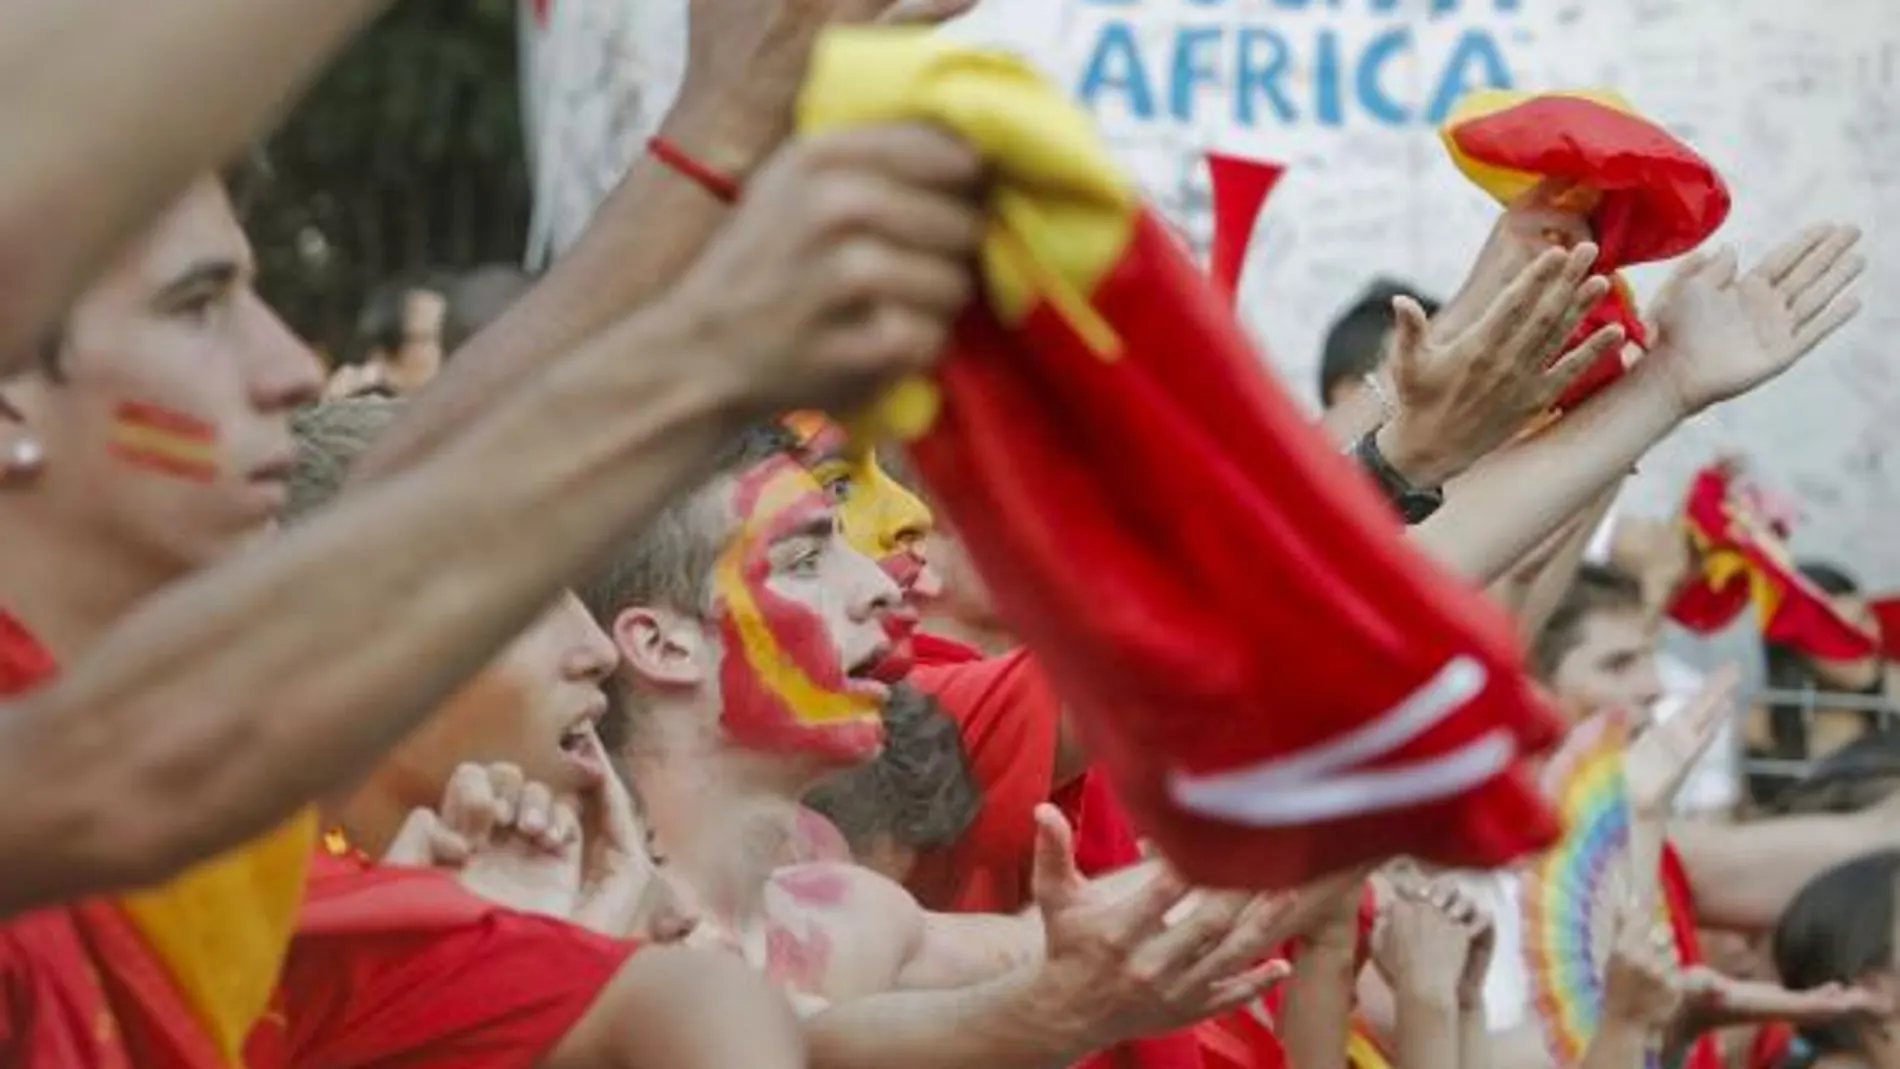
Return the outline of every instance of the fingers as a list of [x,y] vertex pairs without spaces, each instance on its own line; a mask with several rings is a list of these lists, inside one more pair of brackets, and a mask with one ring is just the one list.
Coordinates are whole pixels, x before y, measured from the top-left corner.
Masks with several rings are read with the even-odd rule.
[[1211,996],[1203,1016],[1210,1017],[1224,1013],[1250,1002],[1273,989],[1293,975],[1293,965],[1284,959],[1273,959],[1256,966],[1237,976],[1219,981],[1212,986]]
[[1404,382],[1410,377],[1425,346],[1429,322],[1427,314],[1419,303],[1409,296],[1402,296],[1393,299],[1394,324],[1391,357],[1395,381]]
[[1696,274],[1698,280],[1717,289],[1725,288],[1735,283],[1739,268],[1739,262],[1735,249],[1730,246],[1724,246],[1706,260]]
[[[1115,908],[1115,914],[1105,926],[1110,941],[1116,946],[1136,948],[1145,940],[1164,932],[1171,935],[1190,922],[1186,921],[1172,929],[1166,929],[1166,918],[1171,910],[1193,890],[1173,869],[1162,866],[1154,876],[1124,898]],[[1191,934],[1198,935],[1204,932],[1204,927],[1196,927]],[[1196,906],[1196,914],[1208,903]],[[1158,972],[1147,975],[1162,975]]]
[[475,764],[465,764],[458,767],[451,776],[440,812],[442,825],[472,844],[485,842],[497,828],[505,826],[509,816],[495,790],[490,768]]
[[1586,242],[1565,253],[1560,253],[1555,272],[1545,277],[1541,286],[1531,291],[1533,298],[1526,312],[1506,324],[1507,329],[1515,328],[1511,336],[1513,349],[1522,358],[1544,361],[1559,348],[1595,301],[1578,307],[1584,287],[1600,291],[1597,300],[1607,289],[1607,279],[1592,287],[1586,277],[1597,258],[1597,246]]
[[881,24],[907,26],[923,25],[933,26],[965,14],[976,6],[977,0],[899,0],[899,2],[883,13],[876,21]]
[[[1540,302],[1565,275],[1575,250],[1546,249],[1526,267],[1494,300],[1480,319],[1477,329],[1481,335],[1499,339],[1510,339],[1522,336],[1526,322]],[[1564,302],[1568,302],[1572,290],[1564,289]]]
[[1828,239],[1833,228],[1826,224],[1817,224],[1806,228],[1777,247],[1751,273],[1775,285],[1779,285],[1791,275],[1797,265]]
[[856,173],[833,179],[815,199],[813,210],[818,236],[825,241],[847,240],[855,236],[872,235],[919,251],[958,256],[977,248],[984,234],[985,220],[974,204],[882,174]]
[[418,807],[407,816],[382,859],[383,864],[416,867],[457,867],[466,862],[470,854],[470,845],[463,837],[444,827],[438,814],[434,810]]
[[1821,344],[1860,313],[1862,306],[1858,297],[1848,297],[1829,306],[1809,322],[1797,329],[1794,340],[1794,352],[1797,358],[1806,354]]
[[876,172],[906,185],[955,192],[966,192],[979,187],[983,179],[983,162],[969,144],[938,128],[921,124],[907,124],[857,128],[813,138],[805,143],[804,151],[811,163],[821,166],[845,166]]
[[540,849],[550,853],[559,853],[578,837],[578,824],[571,807],[556,802],[549,788],[537,781],[524,783],[521,793],[518,812],[514,827],[516,832]]
[[914,251],[891,243],[865,238],[847,241],[825,257],[822,268],[829,271],[841,302],[871,306],[885,300],[944,316],[955,314],[965,306],[974,290],[971,272],[961,262]]
[[1546,373],[1544,385],[1547,395],[1553,400],[1560,397],[1580,378],[1601,360],[1621,350],[1627,340],[1625,330],[1619,325],[1607,325],[1594,332],[1583,342],[1563,355]]
[[950,327],[943,318],[912,307],[894,304],[882,304],[872,311],[868,320],[834,332],[825,341],[829,358],[846,366],[883,369],[896,373],[922,370],[933,363],[947,342]]
[[526,782],[525,775],[518,766],[505,763],[496,763],[487,766],[488,780],[498,804],[498,821],[504,827],[518,825],[522,790]]
[[1786,294],[1797,294],[1809,289],[1832,271],[1844,260],[1859,259],[1847,256],[1861,238],[1858,228],[1838,226],[1823,226],[1818,229],[1818,239],[1807,244],[1804,252],[1783,275],[1768,280],[1775,289]]
[[1195,903],[1183,918],[1167,925],[1165,910],[1163,916],[1164,929],[1136,949],[1130,957],[1130,967],[1139,975],[1161,978],[1194,974],[1196,964],[1213,955],[1231,932],[1251,901],[1250,895],[1227,892],[1197,892],[1191,900]]
[[1281,918],[1292,901],[1293,895],[1254,895],[1247,901],[1215,948],[1191,963],[1182,981],[1188,985],[1218,984],[1232,978],[1236,973],[1250,970],[1266,955],[1282,943]]
[[1031,887],[1032,895],[1044,909],[1059,908],[1081,886],[1083,879],[1074,861],[1072,830],[1058,807],[1042,803],[1035,808],[1036,837],[1032,862]]

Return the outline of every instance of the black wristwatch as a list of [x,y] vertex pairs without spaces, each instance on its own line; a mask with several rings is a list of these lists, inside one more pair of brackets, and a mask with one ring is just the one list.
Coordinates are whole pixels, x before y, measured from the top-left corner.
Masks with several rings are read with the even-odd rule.
[[1444,503],[1444,492],[1440,487],[1417,488],[1387,460],[1377,445],[1378,427],[1359,438],[1350,453],[1371,476],[1408,526],[1422,523],[1436,512]]

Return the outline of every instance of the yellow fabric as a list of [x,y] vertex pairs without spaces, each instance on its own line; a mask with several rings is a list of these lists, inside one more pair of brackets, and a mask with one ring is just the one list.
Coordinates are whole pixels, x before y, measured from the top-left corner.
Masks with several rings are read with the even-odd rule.
[[310,808],[265,837],[199,865],[159,887],[123,896],[120,904],[161,960],[231,1066],[241,1066],[243,1041],[266,1010],[277,981],[301,905],[309,859],[318,838],[316,811]]
[[1355,1024],[1347,1043],[1347,1060],[1352,1069],[1391,1069],[1390,1064],[1375,1044],[1364,1034],[1359,1025]]
[[[888,122],[919,121],[946,127],[976,146],[993,171],[992,218],[982,257],[982,269],[993,311],[1005,326],[1020,323],[1037,305],[1046,304],[1058,311],[1092,350],[1110,359],[1119,353],[1119,338],[1091,302],[1096,288],[1126,253],[1140,206],[1136,188],[1111,159],[1088,117],[1024,62],[1007,54],[961,47],[925,31],[890,28],[841,28],[828,31],[817,45],[798,109],[798,128],[807,134]],[[930,428],[938,403],[934,386],[921,378],[898,386],[851,426],[854,441],[915,437]]]
[[1457,129],[1466,123],[1493,115],[1543,96],[1566,97],[1588,101],[1621,113],[1635,115],[1635,109],[1620,95],[1608,90],[1583,90],[1543,94],[1495,89],[1481,89],[1468,94],[1454,107],[1441,128],[1441,137],[1459,170],[1478,186],[1503,204],[1510,205],[1545,179],[1543,175],[1491,165],[1472,158],[1463,152],[1456,138]]

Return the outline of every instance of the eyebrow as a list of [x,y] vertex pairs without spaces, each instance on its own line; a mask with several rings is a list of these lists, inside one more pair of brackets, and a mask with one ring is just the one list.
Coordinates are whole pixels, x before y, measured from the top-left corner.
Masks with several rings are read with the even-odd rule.
[[218,291],[230,287],[241,274],[240,264],[233,260],[205,260],[193,264],[163,286],[154,299],[154,304],[161,306],[174,306],[204,290]]

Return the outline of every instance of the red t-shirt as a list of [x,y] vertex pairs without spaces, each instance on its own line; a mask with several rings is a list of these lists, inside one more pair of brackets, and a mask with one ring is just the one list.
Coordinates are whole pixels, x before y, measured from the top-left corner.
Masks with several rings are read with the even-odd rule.
[[[1055,801],[1075,829],[1075,859],[1084,875],[1095,876],[1137,864],[1142,859],[1137,837],[1102,776],[1091,772],[1057,790],[1052,780],[1063,706],[1040,669],[1024,649],[986,660],[975,649],[921,634],[914,647],[919,664],[910,681],[934,697],[959,727],[975,776],[983,791],[983,806],[972,827],[953,848],[920,858],[910,880],[914,895],[928,908],[944,912],[1015,912],[1031,904],[1029,884],[1035,839],[1034,808],[1042,802]],[[1202,1069],[1200,1044],[1192,1029],[1133,1041],[1093,1055],[1080,1064],[1088,1069]]]

